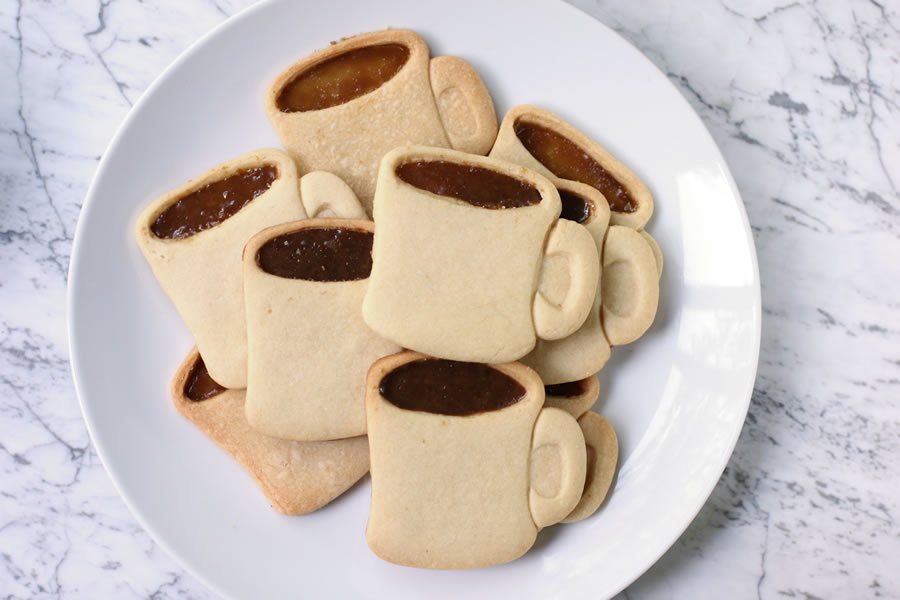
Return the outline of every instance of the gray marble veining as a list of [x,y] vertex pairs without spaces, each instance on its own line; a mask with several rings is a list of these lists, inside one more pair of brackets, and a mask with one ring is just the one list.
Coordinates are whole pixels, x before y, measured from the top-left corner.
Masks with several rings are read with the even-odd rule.
[[[900,484],[900,210],[900,7],[895,2],[806,0],[793,2],[715,0],[625,3],[578,0],[574,2],[637,46],[670,78],[701,116],[725,155],[744,197],[757,242],[763,289],[764,321],[760,368],[748,418],[731,462],[699,516],[672,549],[621,598],[900,598]],[[8,598],[205,598],[213,595],[162,551],[138,525],[116,493],[92,449],[71,384],[67,358],[64,308],[67,264],[81,203],[100,155],[135,99],[180,51],[249,1],[173,3],[109,0],[66,3],[59,1],[0,3],[0,461],[0,594]]]

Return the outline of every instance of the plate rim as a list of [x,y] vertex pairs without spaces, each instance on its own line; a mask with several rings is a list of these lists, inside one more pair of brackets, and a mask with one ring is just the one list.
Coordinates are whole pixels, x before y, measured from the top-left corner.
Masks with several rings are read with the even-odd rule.
[[[148,85],[120,123],[101,156],[88,188],[77,220],[67,273],[66,304],[65,318],[70,370],[81,413],[92,444],[114,488],[132,516],[150,536],[178,565],[208,588],[223,598],[233,598],[233,594],[223,589],[204,573],[199,571],[157,531],[137,508],[134,500],[123,488],[122,483],[108,467],[108,450],[98,436],[91,418],[92,411],[85,402],[84,383],[79,374],[80,359],[74,351],[73,313],[75,281],[82,266],[77,259],[85,242],[82,233],[86,214],[90,214],[96,202],[98,184],[107,168],[109,158],[121,145],[124,134],[144,106],[175,69],[188,60],[212,38],[235,23],[284,0],[262,0],[241,9],[220,22],[181,51]],[[544,0],[549,3],[577,12],[580,18],[588,19],[625,43],[649,67],[657,71],[676,92],[679,99],[688,109],[692,119],[702,130],[723,169],[723,174],[737,205],[752,268],[753,308],[752,314],[754,343],[752,350],[752,368],[747,371],[748,387],[742,392],[741,426],[734,429],[715,471],[718,475],[705,486],[695,506],[684,513],[690,515],[659,548],[637,567],[610,596],[614,596],[634,583],[667,553],[690,526],[709,499],[733,455],[749,410],[758,372],[762,323],[762,294],[757,251],[745,203],[722,151],[703,120],[681,91],[658,66],[654,63],[631,41],[580,7],[561,0]]]

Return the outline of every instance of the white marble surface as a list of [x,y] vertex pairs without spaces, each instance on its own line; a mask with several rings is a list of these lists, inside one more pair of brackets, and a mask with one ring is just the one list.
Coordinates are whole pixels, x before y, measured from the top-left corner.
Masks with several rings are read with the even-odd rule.
[[[733,458],[707,504],[680,541],[621,598],[900,598],[900,291],[900,7],[894,0],[700,1],[601,2],[578,0],[574,3],[620,32],[662,69],[697,110],[722,149],[743,194],[756,237],[763,288],[764,319],[760,368],[750,412]],[[181,51],[230,14],[250,3],[245,0],[175,3],[133,0],[18,2],[0,2],[0,485],[0,595],[5,598],[205,598],[213,595],[169,558],[141,529],[117,495],[90,444],[70,380],[65,333],[65,287],[72,237],[83,197],[100,155],[131,105],[154,78]]]

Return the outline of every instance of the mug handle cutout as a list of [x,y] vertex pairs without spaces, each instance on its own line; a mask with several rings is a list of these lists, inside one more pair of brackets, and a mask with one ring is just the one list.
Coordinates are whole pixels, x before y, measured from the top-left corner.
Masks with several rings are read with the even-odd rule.
[[302,176],[299,183],[301,202],[309,218],[316,218],[369,219],[368,215],[349,185],[336,175],[325,171],[314,171]]
[[582,326],[592,308],[598,288],[598,281],[600,274],[600,263],[595,241],[586,228],[572,221],[559,220],[550,231],[544,255],[544,263],[552,255],[563,255],[568,258],[569,278],[569,288],[561,304],[552,303],[540,290],[536,293],[533,305],[533,319],[536,333],[539,338],[546,340],[554,340],[567,337]]
[[[557,523],[570,514],[582,497],[586,473],[586,448],[582,431],[575,419],[565,411],[555,408],[543,408],[539,414],[533,429],[530,464],[534,459],[536,451],[544,447],[555,447],[559,455],[558,489],[555,495],[549,497],[539,492],[554,483],[531,479],[529,491],[529,505],[531,514],[536,526],[542,528]],[[530,477],[535,477],[535,472],[531,471]]]
[[611,424],[603,417],[597,413],[590,411],[578,418],[578,424],[583,433],[588,456],[586,477],[584,491],[578,504],[561,522],[568,523],[580,521],[592,515],[605,501],[612,487],[617,467],[619,450],[617,436]]
[[651,246],[639,232],[625,226],[611,226],[608,230],[603,250],[602,275],[602,301],[601,318],[603,329],[611,346],[620,346],[632,342],[642,336],[652,324],[658,308],[659,292],[658,265]]
[[493,102],[487,89],[480,77],[471,65],[463,59],[453,56],[442,56],[431,59],[429,68],[431,86],[443,127],[452,148],[465,152],[482,155],[489,151],[497,135],[498,125]]

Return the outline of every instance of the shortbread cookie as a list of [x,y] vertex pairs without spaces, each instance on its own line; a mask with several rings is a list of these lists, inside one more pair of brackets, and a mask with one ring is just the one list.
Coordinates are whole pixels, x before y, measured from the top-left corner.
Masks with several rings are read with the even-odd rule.
[[381,162],[374,207],[376,224],[373,270],[363,306],[363,318],[372,329],[401,346],[443,358],[476,362],[503,362],[518,359],[533,348],[537,337],[555,340],[570,335],[585,322],[596,294],[599,266],[598,252],[589,232],[574,221],[560,220],[561,204],[558,190],[543,176],[510,163],[450,150],[407,146],[390,151]]
[[414,32],[402,30],[386,30],[350,37],[316,52],[282,72],[268,90],[265,97],[266,111],[283,144],[301,171],[323,170],[335,173],[349,183],[370,212],[379,160],[386,152],[397,146],[415,144],[453,148],[480,154],[488,152],[497,132],[497,119],[489,93],[474,69],[462,59],[448,56],[430,59],[426,42]]
[[[241,273],[241,253],[249,237],[267,226],[306,218],[307,214],[300,196],[295,165],[284,152],[273,148],[251,152],[212,168],[193,180],[155,200],[138,218],[136,226],[137,242],[161,286],[174,303],[194,338],[213,379],[232,389],[245,388],[247,380],[247,348]],[[312,202],[317,211],[329,209],[333,200],[324,196],[340,186],[333,174],[310,173],[300,185],[309,191],[303,202]],[[353,202],[340,193],[334,210],[346,210]],[[356,202],[353,215],[362,210]],[[315,180],[306,185],[306,178]]]
[[578,422],[583,434],[587,450],[587,466],[584,490],[579,503],[562,522],[570,523],[582,520],[596,512],[608,495],[615,476],[618,459],[618,441],[615,431],[608,421],[598,414],[590,411],[579,417]]
[[366,436],[336,441],[304,443],[282,440],[263,435],[251,429],[244,416],[244,390],[228,390],[219,385],[210,377],[195,347],[189,354],[178,370],[171,384],[171,394],[177,410],[238,462],[255,480],[274,508],[283,514],[298,515],[318,510],[346,491],[368,471],[368,445]]
[[161,286],[174,303],[194,338],[213,378],[228,388],[237,389],[246,387],[246,335],[241,277],[241,251],[250,236],[266,226],[306,218],[306,213],[300,201],[296,168],[285,152],[273,149],[263,149],[246,154],[217,166],[154,201],[137,219],[136,239]]
[[563,409],[576,419],[578,419],[593,407],[599,395],[599,382],[596,376],[592,375],[579,380],[548,385],[545,381],[545,406]]
[[610,344],[616,346],[627,344],[641,336],[651,325],[657,312],[659,293],[659,279],[657,263],[652,248],[645,238],[631,228],[611,226],[606,237],[603,254],[602,281],[602,306],[601,317],[604,331]]
[[[603,331],[601,320],[602,284],[602,267],[594,302],[585,321],[579,329],[567,337],[556,340],[546,340],[538,339],[534,349],[519,360],[538,372],[545,384],[553,384],[583,379],[596,373],[604,367],[610,356],[611,348]],[[584,226],[592,236],[597,252],[601,254],[610,216],[609,206],[602,194],[586,184],[565,180],[555,180],[563,203],[561,218],[575,221]]]
[[255,429],[268,435],[303,441],[336,439],[366,434],[365,381],[367,370],[376,359],[400,351],[398,346],[380,337],[366,326],[362,318],[361,306],[371,268],[371,251],[374,226],[371,221],[326,219],[310,219],[267,228],[249,240],[244,253],[244,280],[249,348],[249,372],[246,409],[247,419]]
[[369,546],[380,558],[402,565],[441,569],[476,568],[504,563],[523,555],[533,544],[538,530],[564,519],[579,502],[584,486],[586,455],[583,435],[572,416],[557,408],[543,408],[544,386],[535,372],[520,363],[492,365],[456,362],[430,358],[415,352],[405,352],[376,361],[369,370],[366,393],[372,481],[372,500],[366,535]]
[[531,105],[519,105],[509,111],[502,122],[490,156],[525,166],[549,177],[579,181],[595,187],[606,197],[611,209],[611,224],[641,230],[652,216],[654,202],[651,193],[637,176],[597,143],[549,111]]

